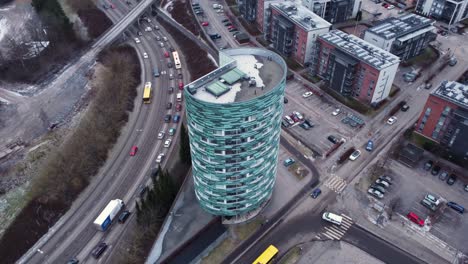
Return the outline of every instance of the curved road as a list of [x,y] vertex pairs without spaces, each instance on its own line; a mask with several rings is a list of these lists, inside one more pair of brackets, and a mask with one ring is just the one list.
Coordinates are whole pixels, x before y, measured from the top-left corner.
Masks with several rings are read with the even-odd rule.
[[[146,32],[140,37],[141,43],[136,45],[132,36],[131,42],[139,54],[140,62],[144,66],[142,70],[142,82],[138,87],[138,93],[133,111],[118,141],[109,155],[108,161],[94,178],[86,190],[82,193],[69,210],[49,231],[19,262],[24,263],[64,263],[72,257],[78,258],[80,262],[93,263],[97,261],[89,255],[91,251],[100,241],[106,242],[109,246],[108,250],[101,256],[101,260],[106,258],[128,223],[134,219],[133,214],[124,226],[115,222],[107,232],[100,232],[93,226],[92,222],[111,199],[120,198],[127,204],[127,209],[133,212],[138,187],[149,182],[149,169],[157,167],[155,160],[157,155],[163,151],[168,157],[179,134],[174,135],[174,140],[170,149],[162,148],[163,141],[155,139],[160,130],[166,131],[166,139],[168,129],[179,125],[172,123],[164,123],[163,119],[165,114],[175,114],[175,92],[169,95],[167,87],[177,87],[176,83],[177,79],[169,80],[169,73],[173,73],[178,78],[174,68],[168,69],[166,64],[171,59],[163,57],[163,52],[169,50],[169,42],[165,42],[164,50],[158,46],[155,40],[155,34],[165,34],[158,31]],[[151,104],[142,104],[142,96],[143,86],[146,81],[153,81],[153,99]],[[128,6],[116,5],[116,9],[107,9],[110,18],[115,21],[122,17],[128,10]],[[152,71],[155,66],[162,72],[167,72],[158,78],[153,77]],[[130,148],[134,145],[139,147],[137,155],[133,157],[129,156]],[[166,109],[166,102],[174,102],[171,110]],[[144,59],[142,55],[145,51],[150,58]],[[143,25],[148,23],[143,21]]]

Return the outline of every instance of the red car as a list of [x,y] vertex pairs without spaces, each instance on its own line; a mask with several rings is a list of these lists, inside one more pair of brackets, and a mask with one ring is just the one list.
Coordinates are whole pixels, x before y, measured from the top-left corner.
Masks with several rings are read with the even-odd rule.
[[294,122],[299,122],[300,121],[299,118],[297,118],[293,113],[291,116],[290,114],[291,120],[292,118]]
[[138,150],[138,147],[136,146],[132,146],[130,153],[130,156],[135,156]]
[[232,29],[235,28],[235,27],[231,25],[232,26],[228,26],[228,29]]
[[169,58],[169,54],[166,50],[164,53],[164,56],[167,58]]
[[182,105],[180,104],[176,104],[176,111],[181,111],[182,107]]
[[200,24],[203,26],[208,26],[209,24],[210,23],[205,21]]
[[179,84],[178,85],[180,90],[183,90],[184,84],[183,82],[179,82]]
[[422,227],[423,227],[425,223],[424,219],[422,219],[417,215],[413,212],[409,212],[407,216],[408,219]]

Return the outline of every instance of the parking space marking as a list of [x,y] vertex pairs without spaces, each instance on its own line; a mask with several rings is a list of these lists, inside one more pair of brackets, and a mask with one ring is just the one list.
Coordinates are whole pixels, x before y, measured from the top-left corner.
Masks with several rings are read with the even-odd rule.
[[[317,239],[324,239],[329,238],[327,239],[334,240],[339,240],[346,234],[347,230],[351,227],[353,223],[352,218],[346,215],[342,214],[340,215],[343,217],[341,225],[334,225],[326,226],[324,227],[325,231],[317,235],[316,236]],[[327,238],[321,237],[323,236]]]
[[335,192],[339,194],[340,193],[346,188],[347,184],[345,180],[337,176],[332,176],[326,181],[324,185]]

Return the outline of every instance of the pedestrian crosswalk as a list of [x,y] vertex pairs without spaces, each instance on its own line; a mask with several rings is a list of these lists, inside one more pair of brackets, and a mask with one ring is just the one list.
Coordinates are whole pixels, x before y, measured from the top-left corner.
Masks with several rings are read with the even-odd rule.
[[345,180],[337,176],[333,176],[329,178],[328,178],[324,185],[335,192],[339,194],[340,193],[346,188],[347,184]]
[[319,240],[340,240],[345,234],[348,229],[352,226],[353,222],[352,218],[346,215],[342,214],[340,215],[343,217],[341,225],[331,224],[324,227],[324,231],[316,236],[315,238]]

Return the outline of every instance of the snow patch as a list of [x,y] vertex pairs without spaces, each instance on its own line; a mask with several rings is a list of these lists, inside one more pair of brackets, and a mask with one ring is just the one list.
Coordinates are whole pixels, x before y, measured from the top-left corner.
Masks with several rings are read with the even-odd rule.
[[232,57],[237,61],[237,68],[248,75],[250,77],[254,77],[256,82],[256,87],[260,88],[264,86],[263,80],[261,78],[259,74],[259,70],[263,65],[264,64],[258,62],[254,55],[237,55]]

